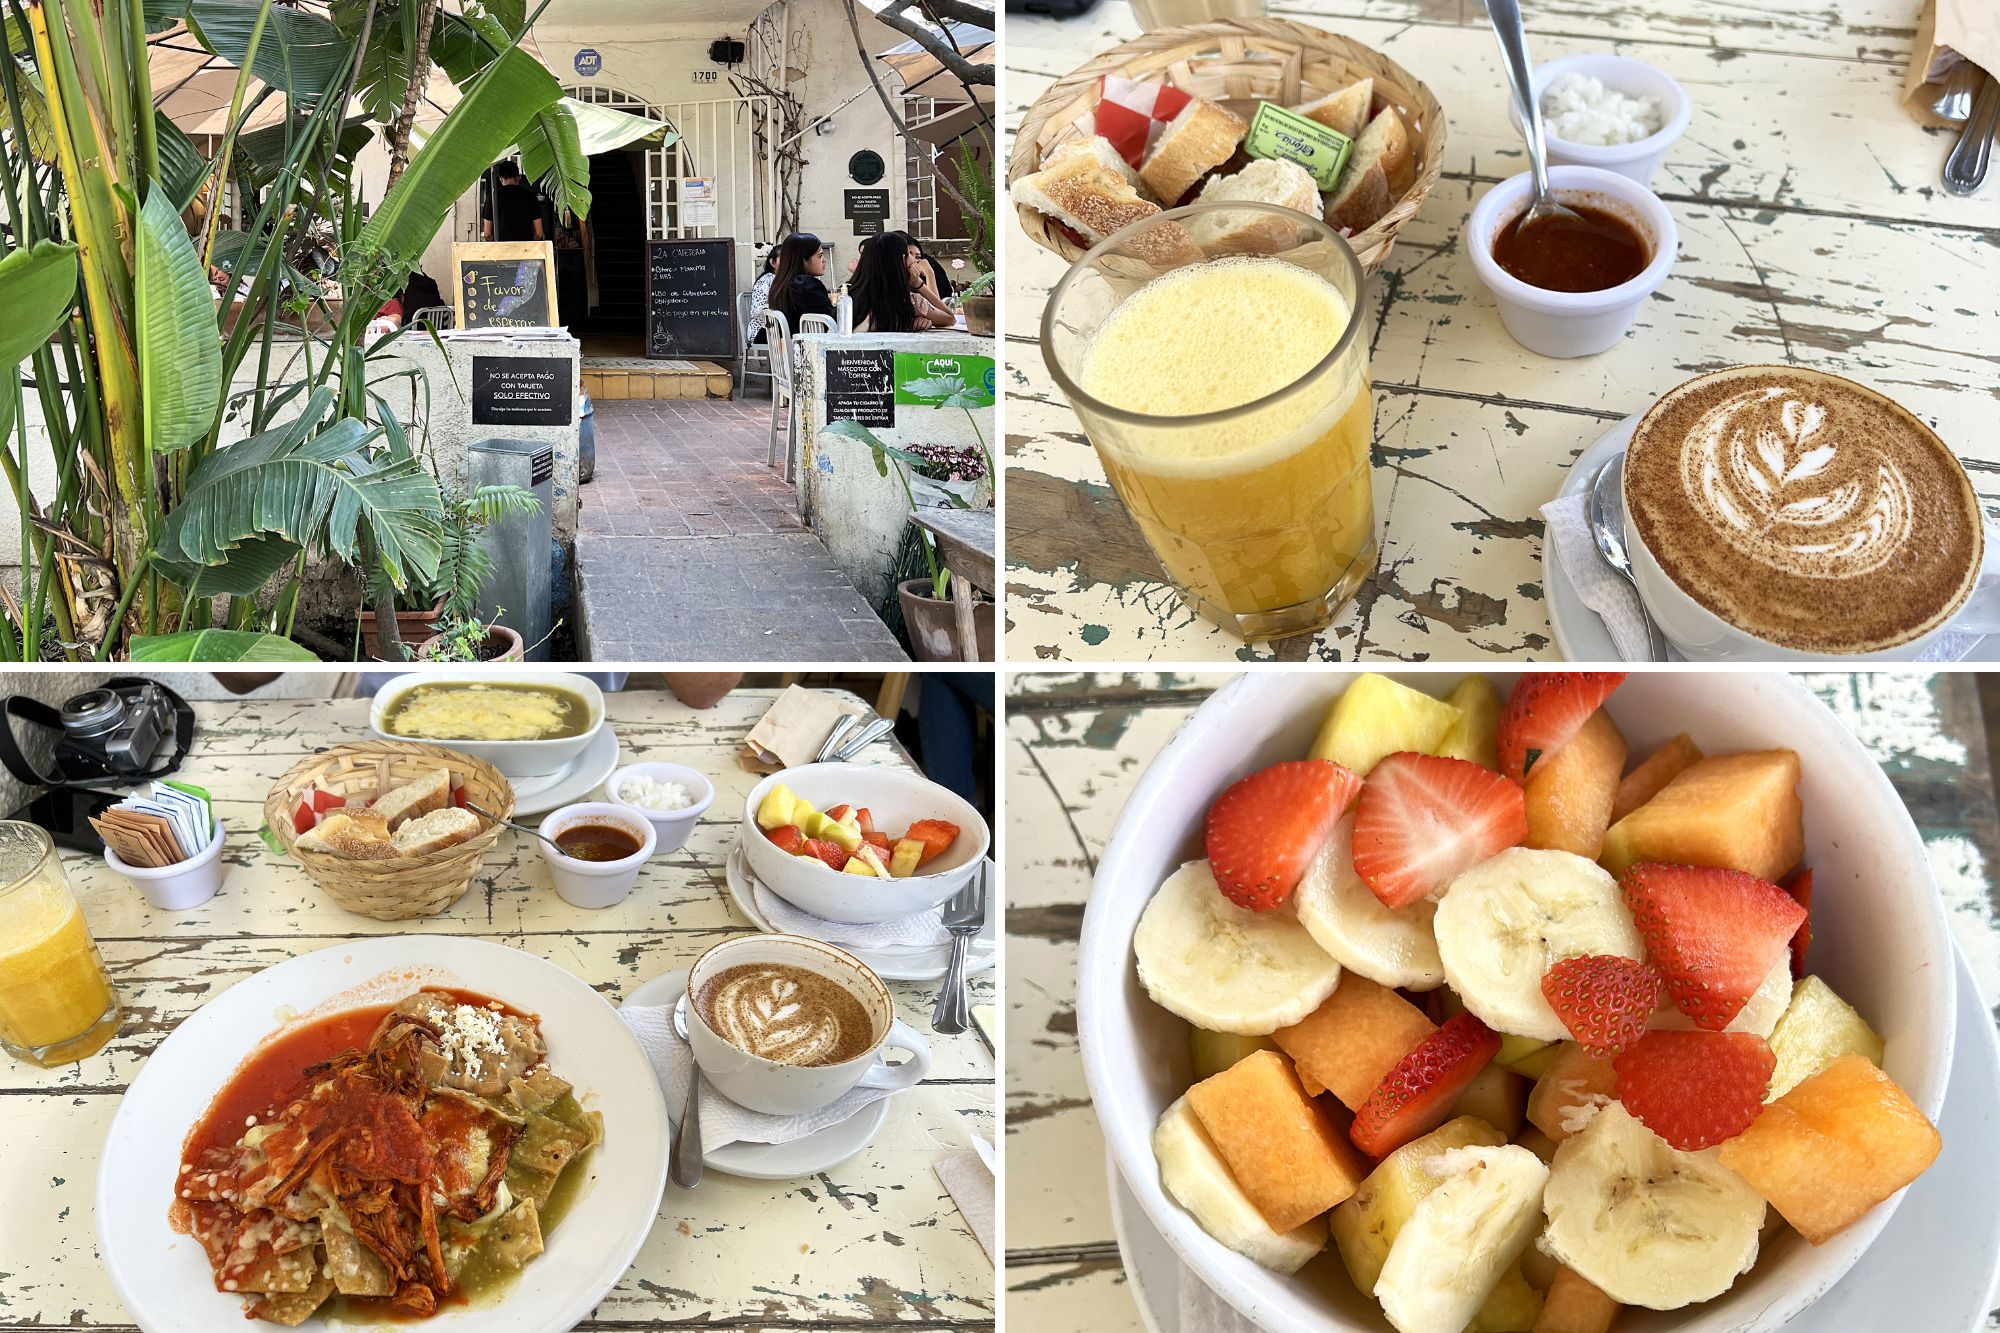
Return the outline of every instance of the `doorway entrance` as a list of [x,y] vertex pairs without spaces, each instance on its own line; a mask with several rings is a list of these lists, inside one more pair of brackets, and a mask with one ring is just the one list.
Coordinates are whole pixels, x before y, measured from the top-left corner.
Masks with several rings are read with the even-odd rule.
[[[589,157],[592,204],[588,218],[570,221],[558,243],[579,255],[582,281],[571,283],[579,309],[569,323],[588,357],[638,357],[644,355],[645,242],[666,235],[664,207],[684,169],[680,144],[641,143]],[[566,90],[571,97],[666,123],[662,109],[613,87],[590,85]]]

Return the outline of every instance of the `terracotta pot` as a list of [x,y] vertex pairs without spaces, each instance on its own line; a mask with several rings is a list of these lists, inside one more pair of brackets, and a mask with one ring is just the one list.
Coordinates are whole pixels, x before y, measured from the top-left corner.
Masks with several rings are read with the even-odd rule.
[[[900,608],[916,661],[955,662],[965,660],[960,641],[955,607],[949,599],[939,599],[930,594],[930,579],[917,579],[900,583],[897,589]],[[994,661],[994,602],[982,601],[975,608],[974,618],[978,647],[978,661]]]
[[[495,624],[490,626],[486,642],[486,652],[480,661],[522,661],[525,657],[524,641],[517,632],[503,625]],[[417,657],[423,660],[437,660],[432,649],[441,643],[440,636],[433,636],[424,640],[417,648]]]
[[968,333],[978,336],[993,336],[995,332],[995,297],[989,294],[963,298],[961,305],[966,318]]
[[[395,617],[399,637],[404,644],[419,644],[434,636],[436,624],[442,614],[445,599],[441,597],[428,611],[397,609]],[[360,617],[363,650],[373,660],[388,660],[375,657],[373,648],[378,618],[373,610],[362,610]]]

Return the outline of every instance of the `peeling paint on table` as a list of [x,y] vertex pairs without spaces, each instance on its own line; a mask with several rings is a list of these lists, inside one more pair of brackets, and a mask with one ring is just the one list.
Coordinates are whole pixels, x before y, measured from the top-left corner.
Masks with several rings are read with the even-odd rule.
[[[227,878],[214,900],[187,913],[158,913],[100,860],[66,853],[65,864],[127,1011],[119,1036],[97,1056],[52,1072],[0,1059],[0,1330],[124,1330],[131,1326],[97,1259],[92,1202],[97,1157],[123,1089],[166,1034],[208,999],[262,968],[344,939],[394,933],[471,935],[517,947],[570,969],[614,1003],[641,983],[688,963],[713,942],[755,929],[730,907],[723,870],[744,798],[758,778],[737,766],[735,751],[776,692],[739,689],[708,711],[691,711],[663,692],[608,693],[605,708],[626,762],[666,759],[699,769],[716,783],[716,800],[685,848],[650,863],[625,904],[591,913],[567,907],[557,897],[527,834],[504,834],[469,893],[439,917],[385,924],[344,912],[256,836],[264,796],[274,779],[310,750],[368,734],[366,699],[197,703],[196,747],[179,775],[210,790],[229,833]],[[809,1179],[769,1184],[710,1173],[695,1193],[668,1187],[654,1230],[628,1273],[580,1329],[626,1330],[684,1323],[713,1328],[994,1328],[994,1270],[932,1169],[938,1160],[996,1131],[994,1062],[975,1035],[934,1039],[932,1073],[916,1090],[897,1097],[878,1140],[845,1166]],[[928,1033],[935,985],[891,982],[901,1018]],[[858,763],[910,766],[899,748],[872,746]],[[991,975],[973,979],[975,1004],[994,1001]]]
[[[2000,444],[1990,428],[2000,394],[2000,353],[1987,331],[2000,308],[2000,194],[1953,198],[1937,182],[1954,135],[1918,127],[1898,102],[1917,7],[1913,0],[1863,0],[1835,7],[1715,6],[1672,0],[1608,8],[1575,1],[1535,6],[1528,27],[1537,59],[1610,50],[1663,67],[1690,92],[1695,118],[1653,182],[1681,229],[1678,267],[1618,347],[1597,357],[1559,362],[1531,355],[1508,338],[1460,243],[1464,221],[1480,194],[1527,167],[1484,10],[1470,0],[1307,0],[1278,7],[1282,15],[1352,36],[1398,61],[1437,93],[1450,123],[1443,177],[1370,285],[1364,302],[1375,390],[1375,494],[1382,555],[1376,575],[1328,631],[1253,648],[1196,618],[1168,588],[1042,361],[1038,338],[1043,302],[1065,265],[1025,237],[1005,210],[1008,270],[1007,643],[1014,661],[1446,660],[1556,657],[1542,589],[1540,507],[1555,495],[1574,459],[1611,425],[1691,375],[1732,363],[1791,362],[1874,383],[1931,423],[1965,460],[1990,512],[2000,513]],[[1009,14],[1005,58],[1009,128],[1053,80],[1137,31],[1127,3],[1109,0],[1077,20]]]
[[[1008,1314],[1011,1325],[1044,1333],[1139,1333],[1143,1326],[1125,1278],[1109,1213],[1104,1145],[1089,1098],[1076,1041],[1076,957],[1083,912],[1099,856],[1129,791],[1199,702],[1231,678],[1226,674],[1124,676],[1039,672],[1013,676],[1008,703],[1006,776],[1009,829],[1007,975]],[[2000,1003],[2000,892],[1989,869],[2000,859],[2000,819],[1975,678],[1965,673],[1810,675],[1803,678],[1857,733],[1907,804],[1929,850],[1954,931],[1989,1002]]]

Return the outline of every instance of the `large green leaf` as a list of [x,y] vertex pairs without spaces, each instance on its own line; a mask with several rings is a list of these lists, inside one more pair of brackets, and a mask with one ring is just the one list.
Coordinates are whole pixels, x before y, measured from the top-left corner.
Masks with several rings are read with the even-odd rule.
[[147,447],[155,451],[180,450],[205,434],[213,420],[222,384],[222,348],[212,291],[195,247],[165,187],[154,185],[141,208],[135,249],[136,271],[137,345]]
[[675,142],[679,138],[661,121],[567,97],[544,111],[524,130],[517,152],[525,175],[548,190],[560,209],[586,216],[592,199],[589,190],[589,158],[643,141]]
[[[307,109],[345,81],[351,45],[331,22],[310,11],[274,5],[252,64],[252,74],[291,98],[294,109]],[[191,0],[187,20],[207,48],[240,67],[261,8],[260,0]]]
[[162,31],[185,18],[189,7],[189,0],[143,0],[143,11],[147,32]]
[[[280,170],[289,165],[296,168],[317,148],[325,143],[324,139],[315,140],[308,137],[309,115],[295,115],[289,126],[282,122],[239,136],[236,146],[242,170],[253,187],[260,190],[270,185]],[[339,172],[347,169],[372,136],[366,117],[354,117],[347,120],[343,128],[333,170]],[[331,134],[331,126],[321,130],[323,134]],[[288,133],[291,156],[287,157]]]
[[229,551],[223,563],[211,566],[201,566],[169,560],[155,553],[155,567],[184,589],[197,589],[202,596],[249,596],[256,593],[277,574],[291,566],[301,548],[281,537],[264,537],[247,540]]
[[365,255],[380,256],[390,267],[407,267],[420,257],[457,200],[473,187],[482,172],[512,144],[529,121],[561,97],[561,88],[550,71],[517,47],[496,61],[433,133],[364,228],[356,246]]
[[0,257],[0,317],[0,367],[8,371],[46,342],[66,317],[76,293],[78,273],[77,247],[72,243],[41,240],[28,247],[13,250]]
[[209,172],[209,164],[186,134],[162,111],[156,109],[154,115],[160,176],[157,186],[163,188],[176,211],[184,211],[199,191]]
[[680,137],[663,122],[607,106],[565,97],[562,104],[577,122],[582,153],[587,157],[611,151],[642,141],[656,141],[664,145],[673,145]]
[[156,636],[134,636],[130,641],[132,662],[214,663],[269,662],[315,662],[320,660],[316,655],[289,639],[262,632],[211,629]]

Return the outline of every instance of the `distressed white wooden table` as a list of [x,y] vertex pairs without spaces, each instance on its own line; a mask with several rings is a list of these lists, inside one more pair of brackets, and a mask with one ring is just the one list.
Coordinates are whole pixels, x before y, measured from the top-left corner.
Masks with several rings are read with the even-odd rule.
[[[1014,676],[1008,701],[1007,804],[1009,827],[1007,978],[1008,1321],[1011,1327],[1047,1333],[1140,1333],[1143,1325],[1125,1280],[1109,1212],[1104,1146],[1088,1096],[1076,1042],[1076,945],[1091,878],[1116,816],[1139,775],[1198,704],[1228,676],[1084,675],[1037,673]],[[2000,827],[1986,735],[1972,675],[1881,674],[1807,678],[1883,765],[1924,836],[1954,931],[1989,1001],[2000,1002],[2000,895],[1990,867],[2000,866]],[[2000,1333],[2000,1311],[1989,1326]]]
[[[1045,298],[1065,266],[1026,238],[1005,208],[1008,272],[1007,644],[1011,659],[1192,662],[1258,658],[1458,660],[1488,656],[1555,658],[1542,585],[1540,507],[1554,496],[1574,458],[1611,425],[1691,375],[1733,363],[1792,362],[1872,382],[1927,419],[1965,460],[1991,512],[2000,508],[2000,441],[1991,428],[2000,394],[2000,349],[1990,331],[2000,308],[2000,180],[1971,200],[1946,195],[1938,176],[1953,137],[1919,128],[1898,103],[1919,0],[1853,0],[1804,6],[1781,0],[1648,0],[1618,7],[1566,0],[1524,6],[1535,58],[1612,50],[1664,68],[1690,92],[1694,119],[1653,182],[1681,230],[1678,266],[1618,348],[1587,360],[1543,360],[1510,341],[1460,238],[1474,201],[1496,182],[1526,170],[1525,153],[1511,123],[1496,43],[1477,0],[1277,0],[1271,11],[1358,39],[1396,60],[1436,93],[1450,125],[1442,179],[1370,285],[1365,303],[1375,389],[1374,489],[1382,554],[1376,576],[1328,631],[1253,649],[1192,615],[1166,586],[1044,365],[1036,336]],[[1008,15],[1004,84],[1010,129],[1049,83],[1138,30],[1125,0],[1105,0],[1079,19]]]
[[[528,951],[570,969],[615,1003],[641,983],[688,963],[713,942],[754,929],[729,907],[722,869],[752,777],[738,767],[733,752],[776,692],[740,689],[709,711],[692,712],[663,692],[606,695],[624,761],[673,760],[709,775],[718,795],[686,848],[650,863],[624,905],[591,913],[561,903],[527,834],[506,834],[468,894],[437,918],[380,924],[338,909],[290,861],[272,856],[255,835],[269,784],[307,751],[366,734],[367,700],[197,704],[198,741],[182,775],[212,791],[229,834],[229,874],[215,900],[195,911],[159,914],[101,861],[71,854],[65,864],[127,1010],[122,1033],[100,1054],[56,1072],[0,1060],[0,1329],[117,1330],[131,1327],[97,1260],[93,1213],[96,1159],[121,1093],[144,1060],[177,1023],[236,981],[277,962],[346,939],[388,933],[476,935]],[[932,1170],[936,1161],[995,1130],[994,1062],[975,1034],[934,1038],[932,1076],[896,1100],[877,1142],[838,1170],[789,1183],[761,1183],[710,1173],[695,1192],[668,1187],[653,1231],[632,1268],[580,1329],[628,1330],[684,1323],[710,1328],[993,1328],[994,1270]],[[901,1016],[927,1034],[935,987],[891,982]],[[878,744],[859,762],[908,766],[901,751]],[[991,977],[975,979],[975,1003],[992,1001]]]

